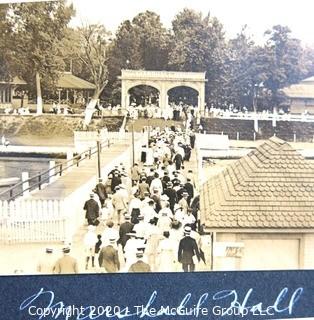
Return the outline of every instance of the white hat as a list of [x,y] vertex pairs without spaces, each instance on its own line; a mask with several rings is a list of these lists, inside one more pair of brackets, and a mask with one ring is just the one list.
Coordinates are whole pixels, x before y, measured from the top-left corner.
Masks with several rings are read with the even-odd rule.
[[184,229],[184,234],[188,234],[187,235],[191,233],[191,229],[192,230],[190,226],[185,226]]

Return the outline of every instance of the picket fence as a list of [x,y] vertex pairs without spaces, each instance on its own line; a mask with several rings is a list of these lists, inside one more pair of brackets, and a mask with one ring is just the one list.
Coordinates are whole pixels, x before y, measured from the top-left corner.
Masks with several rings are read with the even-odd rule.
[[71,216],[66,209],[65,202],[64,200],[34,200],[20,199],[13,201],[0,201],[0,242],[6,244],[26,242],[64,242],[72,236],[73,231],[73,227],[71,224]]

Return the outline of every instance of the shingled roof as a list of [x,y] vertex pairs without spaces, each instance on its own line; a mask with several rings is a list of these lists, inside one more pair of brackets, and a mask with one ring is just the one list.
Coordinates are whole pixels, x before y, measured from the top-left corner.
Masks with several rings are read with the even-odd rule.
[[91,90],[95,89],[95,85],[89,82],[74,75],[70,72],[62,72],[59,79],[58,78],[57,86],[58,88],[71,89],[80,89]]
[[206,228],[314,228],[314,165],[303,157],[285,141],[273,137],[256,149],[226,168],[223,172],[207,181],[201,188],[201,218]]
[[295,84],[288,87],[282,89],[283,93],[289,97],[290,98],[314,98],[314,77],[310,77],[303,80],[298,84]]

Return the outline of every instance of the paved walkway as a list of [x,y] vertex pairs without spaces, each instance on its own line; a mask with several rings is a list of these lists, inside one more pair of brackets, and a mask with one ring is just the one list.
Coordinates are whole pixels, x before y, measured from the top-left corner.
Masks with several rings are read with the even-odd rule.
[[[0,245],[0,260],[4,262],[0,266],[0,274],[13,274],[15,270],[23,270],[23,274],[32,274],[36,273],[36,266],[38,261],[42,256],[46,246],[53,247],[56,260],[63,255],[61,252],[63,245],[62,243],[39,243],[37,244],[31,243],[29,244]],[[78,168],[75,167],[69,172],[44,189],[33,194],[31,197],[41,199],[50,199],[63,198],[70,194],[78,187],[97,174],[97,158],[95,154],[91,159],[87,159],[82,162]],[[85,270],[85,264],[83,238],[87,230],[87,226],[83,225],[77,231],[72,240],[72,250],[71,255],[78,260],[79,268],[79,273],[94,272],[100,272],[97,268]],[[111,145],[109,153],[105,148],[101,155],[101,160],[102,166],[108,164],[126,149],[126,145]],[[203,248],[207,262],[206,265],[202,262],[196,266],[196,271],[210,271],[210,248],[208,236],[202,236],[202,240],[204,244]],[[191,168],[196,174],[198,168],[196,155],[193,149],[190,161],[185,163],[185,168],[186,172]],[[104,228],[104,222],[97,227],[96,234],[101,234]],[[120,252],[121,267],[123,267],[124,263],[122,253]],[[194,177],[197,181],[197,176]],[[153,125],[159,125],[154,123]]]
[[[97,154],[93,154],[91,159],[85,159],[84,161],[80,162],[79,167],[74,166],[65,174],[52,183],[46,186],[44,189],[33,192],[30,196],[34,199],[42,199],[40,200],[48,199],[64,199],[85,183],[94,176],[97,175]],[[122,143],[124,144],[113,144],[108,151],[108,148],[103,148],[101,155],[101,166],[103,167],[108,164],[125,151],[128,144]]]

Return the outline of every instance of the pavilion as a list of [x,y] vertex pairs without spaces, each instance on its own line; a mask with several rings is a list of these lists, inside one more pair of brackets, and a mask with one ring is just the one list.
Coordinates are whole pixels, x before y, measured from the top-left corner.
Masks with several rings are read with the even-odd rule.
[[[87,102],[90,95],[95,89],[95,85],[89,82],[74,75],[70,72],[62,72],[58,80],[57,84],[58,98],[60,104],[61,100],[69,101],[72,103],[76,103],[80,97],[85,99]],[[81,96],[78,94],[81,93]]]
[[[70,72],[61,72],[58,80],[56,85],[58,96],[58,102],[61,103],[61,100],[73,103],[80,103],[79,99],[87,101],[89,97],[95,89],[95,85],[89,82],[74,75]],[[0,81],[0,105],[5,106],[20,106],[20,101],[21,97],[18,97],[16,93],[20,89],[25,89],[28,83],[18,77],[14,77],[11,81]]]
[[13,77],[11,80],[7,81],[0,81],[0,105],[3,106],[14,104],[15,100],[16,100],[15,95],[16,97],[16,89],[19,87],[23,87],[27,85],[27,83],[23,80],[18,77]]

